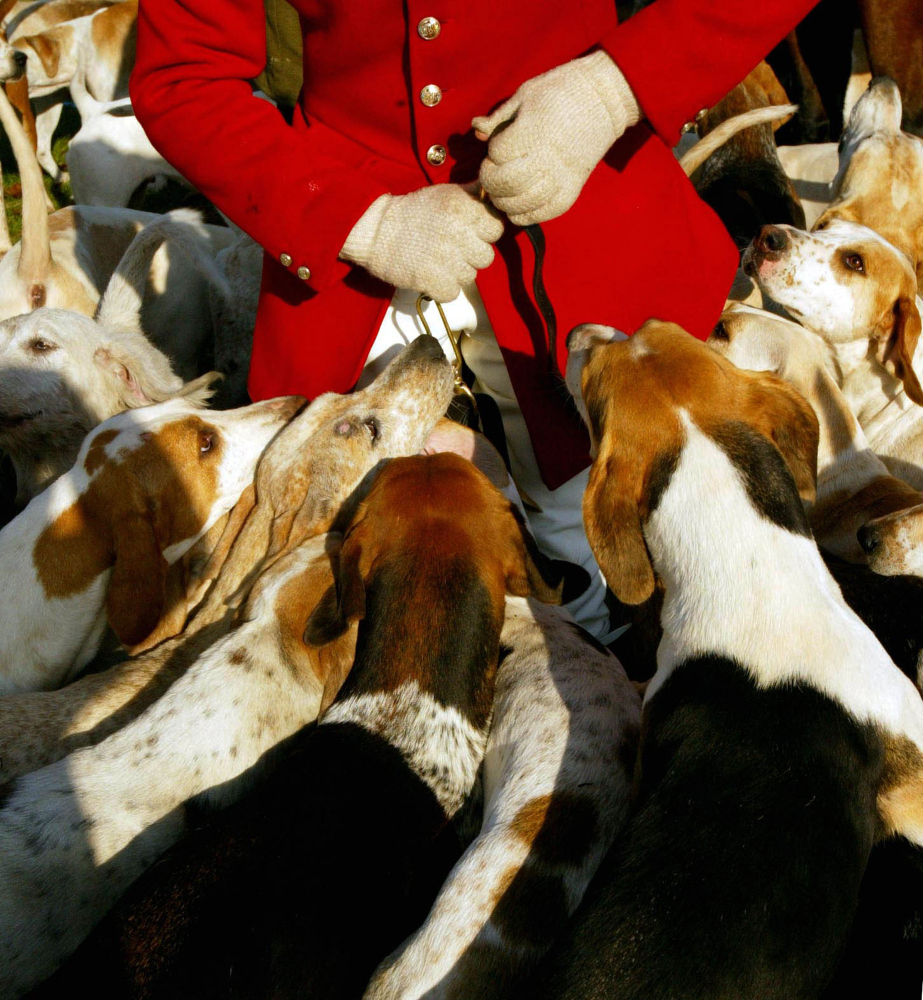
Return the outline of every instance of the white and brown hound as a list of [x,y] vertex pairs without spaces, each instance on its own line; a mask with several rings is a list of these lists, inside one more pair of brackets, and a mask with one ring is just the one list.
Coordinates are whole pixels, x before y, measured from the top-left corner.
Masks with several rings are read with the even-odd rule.
[[230,962],[239,980],[253,983],[259,993],[296,989],[302,997],[341,997],[362,986],[391,936],[410,880],[430,842],[462,805],[474,784],[487,741],[506,592],[559,601],[562,593],[508,503],[471,464],[451,453],[394,459],[383,467],[346,523],[332,600],[318,606],[308,623],[304,641],[316,648],[338,640],[359,620],[355,666],[340,696],[316,730],[298,738],[299,748],[256,793],[180,844],[139,883],[48,986],[48,991],[76,988],[88,973],[104,993],[163,998],[225,974]]
[[634,814],[532,996],[562,1000],[590,996],[621,998],[697,997],[712,1000],[759,996],[764,1000],[816,996],[832,975],[851,925],[860,881],[874,841],[897,832],[923,844],[923,700],[873,636],[845,604],[811,537],[801,498],[812,496],[818,432],[816,417],[799,394],[772,376],[741,371],[675,326],[651,320],[627,342],[618,342],[606,327],[580,326],[569,336],[571,382],[579,384],[596,455],[584,504],[588,537],[612,588],[623,601],[643,601],[659,575],[665,587],[658,669],[645,695]]
[[833,220],[823,230],[809,233],[787,227],[765,226],[744,253],[744,267],[764,292],[807,328],[822,337],[830,347],[832,371],[870,443],[894,475],[923,490],[923,393],[918,376],[921,323],[916,274],[909,258],[873,230],[853,222]]
[[9,589],[0,611],[0,693],[56,688],[71,678],[95,656],[107,621],[124,645],[137,645],[152,632],[165,611],[167,568],[232,507],[252,479],[261,452],[303,401],[298,397],[286,397],[234,411],[208,412],[182,398],[120,414],[101,424],[84,442],[73,468],[37,497],[0,532],[0,571]]

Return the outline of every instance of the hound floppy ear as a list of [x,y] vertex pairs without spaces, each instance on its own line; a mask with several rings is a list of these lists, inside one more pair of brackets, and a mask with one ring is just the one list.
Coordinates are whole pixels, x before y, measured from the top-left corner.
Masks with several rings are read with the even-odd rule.
[[152,516],[147,513],[131,512],[116,518],[112,530],[115,562],[111,574],[106,600],[108,622],[122,643],[127,646],[139,645],[153,630],[165,612],[168,564],[164,558],[154,531]]
[[794,479],[796,487],[803,501],[813,502],[816,496],[817,458],[819,435],[818,419],[812,407],[799,392],[775,376],[761,373],[753,375],[757,382],[749,422],[756,430],[771,441],[779,451]]
[[923,391],[912,364],[914,355],[921,331],[921,317],[915,301],[908,296],[902,296],[894,304],[879,333],[876,348],[876,358],[890,373],[903,382],[906,394],[911,400],[919,405],[923,405]]
[[353,622],[363,619],[366,613],[365,582],[360,569],[363,551],[362,530],[360,525],[347,534],[339,553],[335,587],[328,590],[308,619],[303,638],[308,646],[320,646],[330,642],[342,635]]
[[642,530],[640,503],[643,470],[639,467],[630,475],[628,470],[618,469],[613,461],[602,463],[598,461],[593,464],[583,502],[583,519],[590,546],[611,590],[621,603],[635,605],[645,602],[654,591],[655,575]]
[[166,356],[141,334],[130,332],[112,338],[106,345],[98,348],[94,354],[94,363],[111,376],[120,401],[128,409],[164,401],[180,392],[183,388],[182,379],[174,373]]
[[506,589],[508,593],[523,597],[532,596],[545,603],[560,604],[569,602],[585,591],[590,585],[590,576],[581,566],[566,561],[549,559],[538,548],[516,505],[510,502],[508,509],[515,523],[517,537],[514,546],[515,550],[507,564],[506,577]]
[[46,74],[50,78],[54,78],[57,73],[60,59],[61,45],[57,39],[47,37],[45,34],[37,34],[17,40],[17,48],[27,44],[38,57]]

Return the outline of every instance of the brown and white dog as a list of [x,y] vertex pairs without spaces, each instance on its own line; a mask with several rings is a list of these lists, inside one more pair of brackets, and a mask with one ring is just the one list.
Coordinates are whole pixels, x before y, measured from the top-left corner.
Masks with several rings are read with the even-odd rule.
[[[328,561],[323,541],[313,541],[326,532],[343,502],[369,471],[395,453],[418,451],[448,404],[452,390],[452,372],[436,340],[423,337],[414,342],[365,391],[348,396],[324,395],[315,400],[268,448],[256,477],[256,503],[221,565],[221,572],[201,611],[207,628],[234,607],[232,632],[213,644],[191,665],[187,656],[165,665],[175,681],[159,699],[115,734],[93,733],[95,744],[17,780],[0,811],[0,843],[6,844],[0,869],[0,993],[19,994],[55,969],[129,883],[186,830],[182,803],[221,784],[214,797],[221,802],[240,794],[240,787],[229,784],[271,747],[314,718],[335,693],[343,674],[339,652],[306,651],[300,640],[311,606],[304,580],[324,592]],[[151,681],[151,664],[163,668],[163,657],[147,656],[133,675],[130,666],[114,668],[110,689],[96,687],[91,712],[124,705]],[[82,695],[67,688],[49,700],[59,730],[69,711],[80,710]],[[48,892],[22,895],[26,885],[45,885]],[[29,750],[55,751],[30,736]],[[37,853],[28,846],[39,835],[45,848]],[[285,539],[267,560],[267,545]],[[37,718],[49,725],[49,708]],[[137,796],[138,781],[145,785],[145,796]],[[75,814],[88,822],[74,824]]]
[[797,389],[812,406],[820,424],[816,499],[808,513],[814,537],[822,548],[850,562],[866,562],[866,554],[857,538],[857,531],[873,519],[923,503],[923,493],[894,477],[874,452],[829,369],[829,349],[824,341],[798,324],[764,310],[736,304],[725,311],[707,343],[741,369],[772,372]]
[[824,339],[830,347],[832,372],[873,448],[893,474],[923,490],[923,392],[917,374],[921,321],[916,278],[910,259],[877,233],[857,223],[833,220],[821,231],[809,233],[787,227],[764,227],[743,256],[744,267],[766,295],[784,307],[801,324]]
[[854,107],[839,145],[839,169],[833,182],[831,203],[816,221],[814,228],[823,229],[836,219],[867,225],[909,256],[916,273],[919,287],[923,287],[923,139],[901,130],[902,100],[897,85],[885,76],[874,79]]
[[0,534],[0,569],[10,588],[0,612],[0,693],[55,688],[74,676],[97,652],[107,621],[124,644],[135,645],[147,637],[164,613],[167,568],[232,507],[252,479],[261,452],[303,401],[298,397],[286,397],[234,411],[208,412],[182,398],[116,415],[85,440],[73,469],[38,496]]
[[15,49],[27,56],[27,75],[30,97],[36,104],[37,157],[39,162],[57,184],[67,179],[52,156],[51,142],[71,80],[81,65],[86,66],[86,86],[92,96],[104,102],[128,95],[128,79],[135,60],[137,0],[122,0],[93,11],[83,10],[79,15],[72,13],[70,20],[58,21],[52,8],[30,21],[23,19],[10,37]]
[[725,1000],[815,997],[832,975],[855,910],[858,887],[874,840],[897,832],[923,844],[923,700],[845,603],[812,541],[801,498],[812,496],[818,429],[812,410],[796,391],[771,375],[743,372],[674,325],[650,320],[626,343],[605,327],[579,326],[569,336],[571,383],[578,382],[596,454],[583,507],[588,537],[610,585],[621,600],[638,602],[650,595],[657,574],[665,587],[658,669],[645,694],[634,813],[533,996],[566,1000],[596,996],[624,998],[694,997]]
[[[23,505],[74,464],[82,440],[98,423],[124,410],[162,401],[179,394],[207,399],[212,393],[202,382],[191,384],[201,370],[202,331],[176,326],[168,342],[151,343],[142,328],[142,297],[152,259],[166,242],[186,256],[187,267],[197,268],[217,285],[224,283],[209,250],[206,233],[197,213],[180,210],[159,218],[136,235],[109,282],[94,319],[71,310],[42,308],[0,322],[0,446],[9,455],[16,474],[16,503]],[[192,380],[185,387],[181,375]]]
[[535,966],[574,911],[608,847],[627,819],[629,795],[640,720],[640,699],[617,659],[579,627],[566,610],[541,604],[532,599],[507,597],[491,729],[483,764],[483,817],[478,835],[451,872],[423,925],[379,967],[363,997],[367,1000],[438,1000],[453,997],[502,998]]
[[[641,701],[617,659],[576,624],[569,612],[530,599],[507,596],[491,727],[481,775],[481,792],[472,818],[480,831],[447,878],[424,924],[381,964],[365,994],[365,1000],[432,1000],[450,996],[502,997],[532,969],[581,900],[586,886],[626,817]],[[427,453],[450,449],[472,461],[509,500],[520,502],[501,457],[482,434],[443,420],[426,441]]]
[[96,995],[166,997],[208,994],[233,964],[235,982],[248,983],[255,993],[329,998],[355,996],[393,935],[403,896],[428,844],[461,806],[474,784],[487,741],[506,592],[560,602],[561,593],[508,503],[470,463],[451,453],[393,459],[381,469],[346,523],[333,600],[314,611],[305,635],[307,645],[326,645],[359,620],[355,666],[337,702],[256,794],[180,844],[140,882],[41,994],[51,996],[93,981]]
[[202,592],[207,592],[183,634],[138,657],[102,673],[90,675],[58,691],[26,694],[0,699],[0,783],[39,769],[81,748],[95,745],[142,714],[208,648],[227,632],[256,579],[285,552],[328,530],[340,506],[365,475],[386,457],[417,452],[426,443],[428,428],[436,424],[451,399],[452,374],[441,350],[432,338],[421,337],[401,353],[367,389],[345,396],[326,394],[288,424],[265,451],[256,470],[255,487],[243,494],[209,562],[197,580],[188,604],[197,605]]

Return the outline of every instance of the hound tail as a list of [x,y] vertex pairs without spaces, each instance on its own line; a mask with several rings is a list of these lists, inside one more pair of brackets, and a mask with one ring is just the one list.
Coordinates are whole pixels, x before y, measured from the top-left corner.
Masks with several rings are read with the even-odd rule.
[[788,104],[786,105],[774,105],[749,111],[726,120],[693,146],[682,157],[679,162],[687,176],[691,176],[709,156],[740,131],[754,126],[777,121],[797,111],[798,105]]

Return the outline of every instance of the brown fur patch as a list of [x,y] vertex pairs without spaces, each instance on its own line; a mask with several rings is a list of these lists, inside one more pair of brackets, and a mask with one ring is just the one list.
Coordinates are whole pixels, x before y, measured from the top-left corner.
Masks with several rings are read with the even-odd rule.
[[[33,561],[46,598],[66,598],[83,592],[109,566],[115,567],[107,595],[107,607],[110,623],[126,646],[140,643],[153,629],[165,607],[166,566],[160,551],[198,533],[210,514],[217,492],[218,458],[222,450],[222,439],[216,429],[197,416],[190,416],[165,425],[122,460],[103,465],[80,498],[41,533],[33,548]],[[215,434],[213,447],[203,458],[198,450],[202,433]]]
[[303,639],[309,617],[322,600],[332,594],[334,581],[330,563],[326,560],[313,563],[304,573],[286,582],[280,589],[275,604],[275,614],[285,661],[295,669],[313,673],[323,689],[321,712],[325,711],[334,700],[353,665],[357,632],[357,627],[353,626],[329,643],[309,647]]
[[22,48],[29,47],[38,58],[47,77],[52,80],[56,75],[59,67],[62,43],[66,43],[72,35],[74,29],[67,29],[60,27],[55,29],[54,34],[39,34],[17,39],[14,47]]
[[899,834],[908,828],[923,829],[923,754],[917,745],[905,736],[885,736],[885,768],[878,794],[878,810],[887,832]]
[[[879,134],[862,142],[856,150],[842,176],[833,200],[814,225],[817,229],[836,219],[857,222],[872,229],[910,256],[915,266],[918,286],[923,287],[923,203],[917,194],[923,187],[923,160],[919,139],[898,133],[890,135]],[[909,193],[907,200],[898,210],[891,196],[894,184]]]
[[105,447],[118,436],[118,430],[107,430],[97,435],[88,450],[84,463],[85,470],[90,477],[103,465],[107,458]]
[[90,30],[91,41],[95,50],[94,59],[99,60],[111,68],[118,81],[117,86],[121,90],[121,85],[127,80],[135,61],[138,4],[136,0],[125,0],[97,14],[93,19]]
[[891,476],[879,476],[854,493],[847,491],[838,491],[816,505],[809,516],[812,528],[819,541],[842,531],[854,534],[857,529],[870,521],[888,514],[906,510],[923,502],[923,494],[901,480]]
[[590,799],[568,792],[557,792],[530,800],[518,812],[510,826],[511,832],[531,848],[530,856],[549,864],[581,865],[593,846],[598,832],[598,817],[596,807]]

